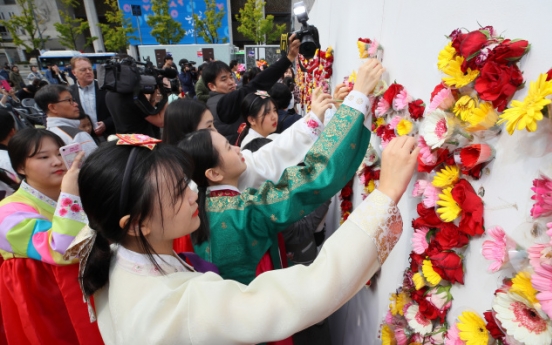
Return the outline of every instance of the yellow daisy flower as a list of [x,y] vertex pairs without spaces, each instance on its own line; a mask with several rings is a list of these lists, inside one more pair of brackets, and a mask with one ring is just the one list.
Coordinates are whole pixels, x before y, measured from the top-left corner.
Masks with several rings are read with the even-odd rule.
[[353,70],[351,74],[350,73],[348,81],[351,82],[356,83],[357,76],[357,72]]
[[374,180],[370,180],[366,186],[364,187],[364,191],[367,195],[373,192],[375,188],[375,184]]
[[515,293],[523,297],[533,304],[539,303],[536,297],[537,291],[532,285],[531,281],[531,277],[530,273],[526,271],[522,271],[517,274],[512,280],[512,287],[510,288],[510,292]]
[[382,345],[396,345],[397,343],[394,332],[393,331],[387,324],[384,324],[382,328],[381,335]]
[[520,130],[525,129],[530,132],[534,132],[537,128],[537,122],[543,119],[542,109],[546,106],[551,103],[551,99],[546,99],[545,97],[552,94],[552,81],[546,81],[547,75],[546,73],[540,75],[537,81],[531,82],[528,94],[523,101],[513,100],[509,108],[504,111],[497,124],[507,123],[506,129],[511,136],[515,129]]
[[366,48],[366,43],[361,41],[357,41],[357,46],[359,53],[359,57],[362,58],[368,58],[368,52]]
[[396,315],[398,314],[402,316],[404,315],[404,306],[410,302],[411,301],[408,295],[404,292],[399,292],[401,293],[391,294],[390,300],[391,302],[389,306],[392,315]]
[[459,329],[459,335],[460,339],[467,343],[465,345],[487,345],[489,338],[489,333],[486,328],[484,320],[475,313],[469,311],[465,311],[458,317],[459,321],[457,324],[457,328]]
[[465,130],[472,132],[482,130],[486,130],[494,126],[498,119],[498,115],[496,111],[490,102],[484,102],[480,103],[478,108],[473,109],[466,120],[470,124]]
[[453,110],[454,114],[458,117],[463,121],[467,121],[473,111],[477,106],[476,100],[467,95],[463,95],[455,104]]
[[430,284],[435,285],[439,284],[442,278],[441,277],[438,273],[433,270],[432,264],[430,260],[425,260],[423,261],[422,270],[423,274],[426,279]]
[[397,133],[399,136],[403,136],[408,134],[412,131],[413,125],[414,124],[410,121],[406,119],[403,119],[398,123],[397,128]]
[[461,66],[465,59],[461,56],[457,56],[454,60],[451,60],[447,66],[443,70],[444,73],[448,75],[448,77],[443,77],[443,80],[447,86],[452,87],[460,88],[469,84],[476,79],[479,74],[479,70],[472,70],[468,67],[466,74],[461,70]]
[[459,171],[458,167],[454,165],[455,166],[447,166],[439,171],[434,178],[432,183],[435,187],[444,188],[451,186],[457,182],[459,178]]
[[455,49],[452,45],[452,41],[448,41],[450,42],[444,47],[444,49],[439,52],[437,66],[439,70],[443,71],[443,69],[447,67],[450,61],[454,59],[457,53]]
[[385,125],[385,119],[382,117],[378,118],[377,117],[376,124],[376,128],[382,126],[380,125]]
[[458,217],[462,210],[453,198],[451,192],[452,186],[443,190],[441,194],[439,194],[439,199],[436,203],[440,206],[436,211],[444,222],[452,222]]
[[413,275],[412,279],[415,285],[416,290],[418,290],[422,288],[427,285],[426,284],[425,281],[421,273],[418,272]]

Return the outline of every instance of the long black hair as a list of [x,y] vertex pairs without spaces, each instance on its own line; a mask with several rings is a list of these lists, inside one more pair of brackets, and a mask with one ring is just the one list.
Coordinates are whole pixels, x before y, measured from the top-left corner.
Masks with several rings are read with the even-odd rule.
[[249,120],[249,116],[255,118],[262,122],[265,116],[269,113],[271,109],[268,105],[272,103],[275,107],[277,105],[272,98],[264,96],[260,96],[255,93],[252,93],[245,96],[241,104],[241,113],[246,126],[239,135],[236,145],[241,146],[242,141],[247,135],[251,127]]
[[[84,210],[88,217],[90,227],[97,231],[97,236],[82,277],[81,277],[85,293],[90,295],[107,284],[111,257],[110,243],[122,243],[131,227],[137,227],[139,232],[138,241],[143,251],[159,271],[163,272],[154,258],[157,254],[142,233],[141,226],[158,208],[161,212],[168,207],[178,208],[182,206],[182,199],[193,171],[192,161],[183,151],[169,145],[158,144],[153,151],[146,148],[121,145],[110,142],[101,146],[89,156],[82,166],[78,180],[80,194]],[[123,176],[132,150],[136,150],[132,172],[128,180],[128,201],[124,210],[120,210]],[[161,194],[164,190],[168,191],[172,205],[163,205]],[[121,215],[131,215],[123,229],[119,225]]]
[[175,145],[180,141],[188,134],[197,130],[197,128],[204,114],[208,109],[205,103],[197,100],[189,99],[177,99],[168,105],[164,117],[163,142],[171,145]]
[[219,166],[221,162],[220,155],[216,148],[213,146],[213,142],[211,134],[213,131],[209,129],[202,129],[187,135],[183,140],[179,142],[177,146],[189,155],[195,163],[195,168],[191,179],[198,185],[198,199],[199,215],[201,223],[197,231],[192,233],[191,237],[194,244],[199,244],[209,239],[210,235],[210,227],[206,210],[206,190],[209,185],[209,181],[205,174],[206,170]]

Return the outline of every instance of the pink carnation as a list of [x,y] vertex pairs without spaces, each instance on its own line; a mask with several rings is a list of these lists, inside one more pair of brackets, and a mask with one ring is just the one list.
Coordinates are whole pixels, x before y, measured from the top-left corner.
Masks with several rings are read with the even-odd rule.
[[439,108],[440,109],[445,110],[450,108],[455,102],[454,96],[452,94],[451,90],[448,88],[444,88],[438,92],[433,98],[430,103],[429,108],[430,112],[435,110]]
[[431,184],[428,184],[423,193],[423,203],[426,208],[432,208],[436,206],[436,203],[439,198],[440,189],[437,188]]
[[396,129],[396,128],[402,119],[402,117],[398,116],[394,116],[391,120],[389,124],[391,129]]
[[427,234],[429,232],[429,228],[425,227],[421,227],[423,228],[417,229],[415,230],[412,236],[412,240],[413,250],[416,254],[422,254],[426,251],[428,247]]
[[434,165],[437,161],[437,153],[432,152],[431,148],[428,146],[423,136],[421,135],[419,136],[418,137],[418,146],[420,149],[419,155],[420,159],[425,165],[430,165],[428,166]]
[[382,97],[381,97],[378,102],[376,106],[375,115],[378,118],[383,116],[390,110],[390,106],[388,102]]
[[459,331],[456,324],[453,324],[447,332],[446,336],[445,340],[446,339],[445,343],[448,345],[465,345],[465,342],[460,339],[459,335]]
[[548,178],[541,174],[540,178],[535,179],[533,182],[533,186],[531,189],[535,194],[530,198],[536,202],[531,209],[531,217],[536,218],[552,214],[552,181]]
[[407,92],[404,88],[395,98],[393,101],[393,109],[397,111],[399,111],[405,109],[412,100],[412,98]]
[[504,231],[501,227],[497,226],[486,231],[494,240],[486,240],[483,244],[482,249],[482,253],[484,257],[488,260],[492,261],[491,265],[487,268],[491,272],[495,272],[499,271],[502,267],[508,260],[508,251],[515,248],[515,244],[507,236]]
[[415,197],[422,196],[425,189],[429,183],[429,181],[425,180],[417,180],[414,185],[412,193],[412,196]]

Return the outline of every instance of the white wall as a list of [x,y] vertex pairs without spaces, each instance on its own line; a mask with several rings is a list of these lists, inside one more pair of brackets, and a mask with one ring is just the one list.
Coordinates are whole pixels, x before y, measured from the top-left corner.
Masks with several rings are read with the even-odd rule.
[[[442,76],[436,67],[437,55],[447,42],[445,36],[457,28],[478,29],[478,21],[482,26],[493,25],[504,37],[528,39],[532,46],[530,53],[520,62],[527,84],[552,67],[552,36],[547,28],[552,12],[552,2],[533,0],[518,1],[510,0],[472,0],[454,1],[432,0],[317,0],[309,15],[311,23],[319,28],[322,47],[334,46],[335,54],[333,86],[360,64],[356,44],[358,37],[377,38],[385,48],[383,63],[387,70],[384,77],[388,83],[396,81],[404,85],[413,96],[421,98],[428,104],[431,92]],[[535,241],[530,232],[533,223],[530,217],[532,180],[536,177],[539,169],[552,166],[552,120],[544,119],[535,133],[517,132],[511,137],[505,132],[491,142],[497,149],[496,159],[489,166],[491,173],[472,183],[476,191],[482,185],[485,190],[485,224],[487,228],[499,225],[513,238],[526,247]],[[334,345],[345,344],[355,345],[380,343],[378,336],[379,323],[387,309],[389,294],[400,285],[403,271],[407,264],[412,230],[409,222],[416,216],[415,207],[417,200],[407,196],[401,201],[400,206],[405,226],[402,238],[383,267],[372,288],[363,290],[348,304],[332,317],[332,337]],[[480,254],[484,238],[472,240],[466,255],[465,286],[452,288],[454,300],[449,316],[449,323],[466,308],[481,312],[490,309],[493,293],[507,272],[492,274],[485,272],[488,264]],[[526,95],[526,90],[521,90],[514,97],[520,99]]]

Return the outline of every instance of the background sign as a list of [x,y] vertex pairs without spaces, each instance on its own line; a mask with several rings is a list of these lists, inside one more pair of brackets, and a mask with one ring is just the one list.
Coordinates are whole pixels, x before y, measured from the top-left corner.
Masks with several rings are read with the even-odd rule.
[[[147,24],[147,17],[153,14],[150,0],[119,0],[119,4],[124,14],[125,18],[129,18],[135,30],[134,34],[138,39],[129,41],[132,45],[145,44],[159,44],[150,34],[151,29]],[[200,18],[204,18],[205,4],[204,0],[169,0],[169,10],[171,17],[181,23],[182,27],[186,32],[185,37],[178,43],[183,44],[200,44],[207,43],[200,37],[195,34],[193,27],[193,14],[197,14]],[[222,21],[222,25],[218,32],[220,39],[226,37],[230,44],[230,38],[228,22],[228,18],[230,10],[227,6],[227,0],[222,0],[216,4],[220,10],[227,12]],[[139,24],[142,38],[142,43],[140,43],[138,26]]]

